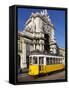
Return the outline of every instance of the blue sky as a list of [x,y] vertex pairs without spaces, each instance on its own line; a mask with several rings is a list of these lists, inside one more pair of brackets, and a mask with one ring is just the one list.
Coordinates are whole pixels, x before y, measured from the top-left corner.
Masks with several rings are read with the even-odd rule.
[[[57,43],[59,47],[65,48],[65,11],[55,10],[48,10],[48,15],[50,16],[51,20],[54,25],[55,29],[55,35]],[[37,9],[23,8],[18,8],[18,29],[19,31],[23,31],[25,26],[25,22],[27,21],[33,11],[35,13],[36,12],[40,12],[41,10],[45,10],[43,9]]]

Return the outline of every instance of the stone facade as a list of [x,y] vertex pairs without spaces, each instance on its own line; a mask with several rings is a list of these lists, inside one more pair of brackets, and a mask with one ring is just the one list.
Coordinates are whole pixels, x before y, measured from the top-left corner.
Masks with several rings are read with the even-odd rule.
[[42,52],[46,52],[46,53],[58,55],[59,53],[58,47],[56,42],[55,35],[55,29],[47,12],[47,10],[44,10],[39,13],[37,11],[36,13],[32,13],[28,20],[26,21],[25,28],[23,31],[24,32],[18,32],[18,56],[19,54],[21,59],[20,63],[21,61],[20,66],[20,68],[27,68],[28,64],[27,66],[29,54],[33,51],[38,50]]
[[[29,56],[30,50],[30,45],[32,45],[32,41],[29,37],[28,39],[28,35],[26,35],[26,34],[22,32],[18,32],[18,58],[19,56],[18,60],[20,57],[20,60],[18,61],[20,68],[27,68],[27,56]],[[27,36],[27,37],[26,38],[26,36]],[[20,63],[19,64],[19,62],[20,62]]]

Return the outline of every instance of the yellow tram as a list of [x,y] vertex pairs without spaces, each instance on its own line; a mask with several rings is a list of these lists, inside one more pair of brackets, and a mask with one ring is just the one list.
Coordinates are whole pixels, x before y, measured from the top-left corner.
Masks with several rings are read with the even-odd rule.
[[29,58],[29,73],[27,74],[35,76],[36,75],[48,73],[55,71],[64,69],[64,65],[63,60],[64,62],[64,57],[60,56],[56,56],[54,55],[55,56],[51,55],[38,54],[40,55],[36,54],[38,55],[30,55]]

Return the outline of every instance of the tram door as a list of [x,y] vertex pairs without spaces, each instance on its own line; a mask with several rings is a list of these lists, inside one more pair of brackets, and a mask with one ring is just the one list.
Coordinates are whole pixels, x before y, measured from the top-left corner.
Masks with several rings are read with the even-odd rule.
[[43,70],[43,57],[39,57],[39,72],[40,74]]

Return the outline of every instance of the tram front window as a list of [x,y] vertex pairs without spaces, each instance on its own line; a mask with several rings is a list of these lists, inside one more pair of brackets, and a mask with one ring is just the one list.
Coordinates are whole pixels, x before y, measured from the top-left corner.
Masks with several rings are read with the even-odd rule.
[[33,64],[37,64],[37,57],[33,57]]

